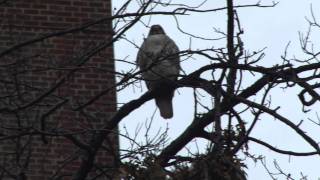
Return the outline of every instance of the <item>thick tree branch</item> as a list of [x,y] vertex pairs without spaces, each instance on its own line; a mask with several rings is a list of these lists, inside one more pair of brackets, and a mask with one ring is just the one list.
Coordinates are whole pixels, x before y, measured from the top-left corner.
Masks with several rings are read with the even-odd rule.
[[[234,66],[236,66],[238,63],[238,59],[236,58],[234,44],[234,29],[235,31],[234,22],[234,13],[233,0],[227,0],[227,12],[228,16],[227,29],[227,41],[228,59],[228,63],[229,63]],[[228,74],[227,77],[227,93],[229,94],[233,94],[235,89],[235,85],[237,76],[237,69],[230,69]]]

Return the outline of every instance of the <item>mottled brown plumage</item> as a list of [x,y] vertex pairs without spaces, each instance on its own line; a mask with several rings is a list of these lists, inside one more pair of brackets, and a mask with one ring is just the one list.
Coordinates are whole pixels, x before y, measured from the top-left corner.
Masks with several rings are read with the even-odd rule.
[[144,41],[142,45],[139,50],[137,57],[137,63],[140,69],[143,70],[142,76],[145,81],[147,86],[149,90],[155,89],[159,89],[159,93],[155,96],[155,100],[156,104],[160,111],[161,116],[166,119],[171,118],[173,115],[172,98],[173,100],[174,90],[173,86],[179,74],[180,66],[179,54],[178,56],[179,50],[175,42],[166,35],[163,29],[160,25],[153,25],[151,28],[147,38]]

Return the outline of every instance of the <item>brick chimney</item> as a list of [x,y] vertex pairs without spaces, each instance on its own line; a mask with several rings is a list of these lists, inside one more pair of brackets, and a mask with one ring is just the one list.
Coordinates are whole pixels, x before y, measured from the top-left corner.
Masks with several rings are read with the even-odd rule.
[[[10,0],[8,1],[0,1],[0,154],[0,179],[25,177],[29,180],[64,179],[71,179],[72,175],[78,168],[80,163],[79,158],[83,150],[77,142],[87,144],[90,138],[99,131],[102,126],[116,110],[116,102],[115,91],[113,87],[115,83],[113,49],[109,43],[112,37],[112,21],[107,21],[85,28],[77,28],[86,23],[111,15],[111,0]],[[110,169],[116,168],[118,153],[118,137],[115,130],[106,140],[95,162],[96,164],[92,170],[91,177],[97,176],[104,180]],[[79,108],[103,91],[108,92],[83,108]],[[59,33],[74,28],[68,33]],[[41,39],[47,35],[51,37]]]

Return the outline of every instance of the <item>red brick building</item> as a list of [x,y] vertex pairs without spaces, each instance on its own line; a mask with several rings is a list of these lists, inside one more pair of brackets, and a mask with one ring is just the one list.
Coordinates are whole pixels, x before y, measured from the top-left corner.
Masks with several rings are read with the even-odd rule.
[[[28,180],[65,179],[71,179],[72,175],[79,168],[81,155],[84,149],[81,145],[89,144],[89,140],[101,131],[101,127],[116,109],[116,100],[114,87],[115,79],[113,73],[114,69],[113,50],[111,41],[112,37],[112,23],[109,19],[89,26],[82,25],[111,15],[111,0],[9,0],[0,2],[0,154],[0,179],[10,179],[27,177]],[[97,157],[90,176],[100,179],[107,179],[111,171],[117,166],[118,148],[118,138],[116,129],[106,140]],[[102,91],[108,92],[91,102]]]

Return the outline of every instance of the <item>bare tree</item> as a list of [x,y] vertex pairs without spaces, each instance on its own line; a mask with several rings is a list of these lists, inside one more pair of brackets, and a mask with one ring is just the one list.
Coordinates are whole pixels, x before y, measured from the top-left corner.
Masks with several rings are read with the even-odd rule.
[[[226,0],[223,7],[206,7],[204,1],[195,6],[184,4],[176,4],[170,1],[161,1],[150,0],[134,1],[128,0],[111,15],[84,24],[26,39],[1,50],[0,55],[1,62],[0,66],[1,80],[0,115],[2,122],[0,139],[3,143],[14,144],[8,152],[15,159],[14,163],[3,160],[0,166],[2,179],[27,179],[25,174],[34,155],[33,148],[35,138],[43,143],[65,141],[71,142],[72,153],[60,164],[48,178],[59,179],[66,177],[76,180],[89,179],[209,179],[241,180],[246,179],[245,162],[238,156],[241,154],[260,162],[267,167],[262,158],[254,156],[248,151],[250,147],[249,143],[256,143],[280,154],[295,156],[305,156],[320,155],[320,150],[316,138],[308,135],[307,130],[301,127],[302,120],[298,125],[284,114],[279,113],[280,106],[271,103],[272,90],[280,87],[284,89],[296,88],[300,90],[298,98],[303,107],[302,112],[307,113],[320,99],[318,91],[320,86],[318,81],[320,64],[318,58],[320,52],[313,48],[310,37],[313,31],[320,30],[320,26],[315,16],[308,21],[310,27],[307,34],[300,34],[301,48],[306,58],[288,58],[286,53],[281,57],[282,63],[266,67],[259,64],[264,57],[264,48],[251,53],[245,50],[242,39],[243,31],[237,11],[241,8],[272,8],[278,4],[263,4],[259,2],[252,4],[236,4],[231,0]],[[178,55],[185,61],[201,57],[208,63],[190,73],[182,73],[174,84],[175,89],[186,87],[194,90],[195,109],[192,123],[175,140],[169,141],[166,131],[160,131],[154,136],[149,135],[154,118],[137,129],[145,128],[145,141],[140,142],[135,134],[117,132],[117,127],[120,121],[159,93],[156,89],[146,92],[140,97],[121,105],[116,112],[107,116],[98,116],[99,112],[91,113],[87,110],[111,92],[139,86],[142,80],[141,73],[148,70],[134,68],[128,72],[116,72],[111,69],[91,66],[90,61],[97,56],[104,56],[103,52],[117,41],[129,41],[135,48],[140,46],[126,38],[125,34],[141,22],[147,28],[151,26],[141,18],[156,16],[171,16],[175,18],[199,13],[220,12],[227,12],[227,25],[224,30],[215,30],[221,36],[218,40],[225,41],[224,46],[205,49],[182,49]],[[275,119],[290,128],[314,150],[309,152],[297,152],[293,149],[281,149],[255,137],[251,133],[258,125],[258,121],[267,118]],[[77,86],[77,82],[70,83],[78,72],[92,69],[102,72],[110,77],[117,76],[118,81],[110,86],[100,88],[98,92],[85,98],[70,102],[67,95],[61,95],[58,91],[68,84]],[[72,54],[73,59],[60,62],[50,61],[50,57],[46,57],[33,51],[28,51],[28,48],[41,46],[50,48],[50,42],[58,37],[78,36],[94,37],[90,42]],[[56,113],[67,105],[72,112],[88,123],[98,120],[105,123],[95,127],[80,126],[74,129],[58,126]],[[204,154],[191,152],[187,155],[177,153],[195,138],[207,140],[208,144]],[[90,30],[102,26],[113,21],[113,36],[97,42]],[[113,134],[127,138],[132,144],[132,148],[115,152],[109,137]],[[117,163],[117,167],[108,167],[101,165],[97,159],[98,154],[102,151],[113,153]],[[30,73],[56,73],[55,78],[42,83],[48,83],[45,89],[35,84],[42,82],[31,79]],[[283,176],[289,179],[295,179],[275,162],[278,173],[267,172],[275,180],[277,176]],[[64,174],[64,168],[73,163],[76,158],[79,162],[73,174]],[[188,33],[178,25],[177,28],[183,33],[195,38],[210,41],[214,44],[215,40]],[[199,97],[201,92],[205,92],[205,97],[212,100],[212,107],[204,105]],[[39,56],[46,60],[43,66],[33,68],[32,63]],[[135,67],[135,59],[122,59],[117,61],[125,62]],[[130,12],[129,7],[135,3],[139,5],[135,12]],[[319,116],[309,120],[319,127]],[[253,80],[248,84],[242,81],[248,77]],[[165,7],[166,10],[158,11],[158,7]],[[9,3],[3,0],[0,5]],[[5,119],[13,119],[9,123]],[[307,178],[302,175],[302,180]],[[252,79],[251,74],[256,75]]]

